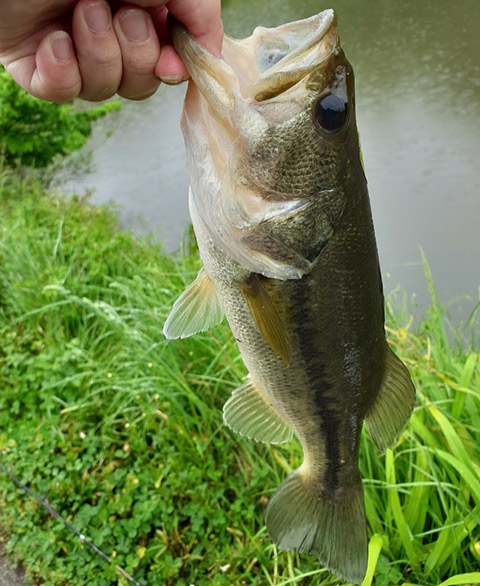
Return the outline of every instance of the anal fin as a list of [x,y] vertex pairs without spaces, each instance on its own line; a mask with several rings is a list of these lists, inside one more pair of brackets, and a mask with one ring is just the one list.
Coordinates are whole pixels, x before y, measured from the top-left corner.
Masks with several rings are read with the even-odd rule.
[[283,443],[292,438],[292,430],[283,418],[277,413],[272,405],[263,397],[249,377],[247,382],[233,391],[232,395],[225,404],[223,410],[223,415],[226,425],[236,432],[256,441],[268,443]]
[[184,338],[206,330],[222,321],[224,314],[223,307],[215,285],[203,268],[199,272],[195,281],[187,287],[175,302],[163,328],[164,335],[169,339]]
[[402,362],[387,345],[383,381],[375,401],[365,418],[367,428],[378,449],[383,451],[392,446],[405,426],[412,412],[415,400],[415,389],[407,369]]

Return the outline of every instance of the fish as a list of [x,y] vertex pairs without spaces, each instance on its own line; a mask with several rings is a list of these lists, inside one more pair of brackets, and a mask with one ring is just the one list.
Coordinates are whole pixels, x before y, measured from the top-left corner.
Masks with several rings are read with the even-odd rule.
[[223,406],[224,423],[235,432],[259,442],[282,444],[296,435],[303,449],[303,462],[284,481],[269,500],[265,514],[266,530],[279,549],[313,553],[324,567],[343,580],[359,584],[365,576],[369,556],[362,480],[357,466],[363,421],[380,452],[394,445],[408,421],[414,405],[415,389],[407,369],[388,345],[385,334],[384,299],[379,261],[356,121],[353,71],[340,45],[336,14],[330,9],[318,14],[273,28],[257,27],[250,37],[240,40],[225,35],[220,58],[211,54],[175,19],[169,21],[173,42],[190,75],[181,122],[185,142],[190,183],[189,208],[203,266],[193,283],[177,298],[163,328],[168,339],[188,337],[216,325],[226,316],[249,374]]

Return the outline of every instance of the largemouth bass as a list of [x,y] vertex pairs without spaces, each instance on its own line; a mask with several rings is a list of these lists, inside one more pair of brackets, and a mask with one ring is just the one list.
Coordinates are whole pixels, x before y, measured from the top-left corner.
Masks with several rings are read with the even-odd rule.
[[266,509],[266,530],[280,549],[315,553],[322,565],[346,581],[361,583],[367,568],[367,536],[362,484],[357,463],[363,421],[381,451],[394,443],[412,412],[415,392],[407,370],[385,342],[384,307],[381,277],[365,176],[362,165],[355,116],[353,71],[340,46],[334,12],[327,10],[315,16],[275,28],[258,28],[245,40],[224,39],[222,58],[213,57],[177,22],[171,21],[174,44],[191,74],[182,120],[191,186],[189,206],[203,266],[197,278],[177,300],[163,330],[168,338],[186,337],[218,323],[226,315],[249,373],[244,385],[234,391],[224,408],[224,422],[236,432],[260,442],[283,443],[296,434],[303,448],[304,461],[275,492]]

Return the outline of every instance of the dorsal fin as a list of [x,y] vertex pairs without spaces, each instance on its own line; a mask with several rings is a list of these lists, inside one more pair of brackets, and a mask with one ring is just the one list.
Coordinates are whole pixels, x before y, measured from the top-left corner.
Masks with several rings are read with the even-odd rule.
[[273,302],[263,285],[260,276],[254,273],[250,276],[248,280],[240,284],[238,284],[247,304],[253,319],[268,345],[280,356],[288,366],[291,359],[291,348],[286,327]]
[[169,339],[184,338],[206,330],[222,321],[224,314],[223,307],[215,285],[203,268],[199,272],[195,281],[187,287],[175,302],[163,328],[164,335]]

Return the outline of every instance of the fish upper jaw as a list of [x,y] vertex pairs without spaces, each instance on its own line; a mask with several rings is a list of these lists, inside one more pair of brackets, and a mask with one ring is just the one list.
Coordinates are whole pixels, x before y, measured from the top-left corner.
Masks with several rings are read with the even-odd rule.
[[[249,70],[257,73],[257,79],[252,79],[245,91],[250,99],[256,102],[261,102],[280,96],[301,81],[306,79],[315,71],[322,68],[331,55],[336,52],[339,45],[336,17],[334,11],[330,9],[308,18],[274,28],[257,27],[251,37],[239,42],[252,47],[257,70],[252,65]],[[231,44],[234,48],[238,42],[225,37],[224,54],[228,63],[228,49]],[[239,71],[240,67],[234,65],[235,70]]]

